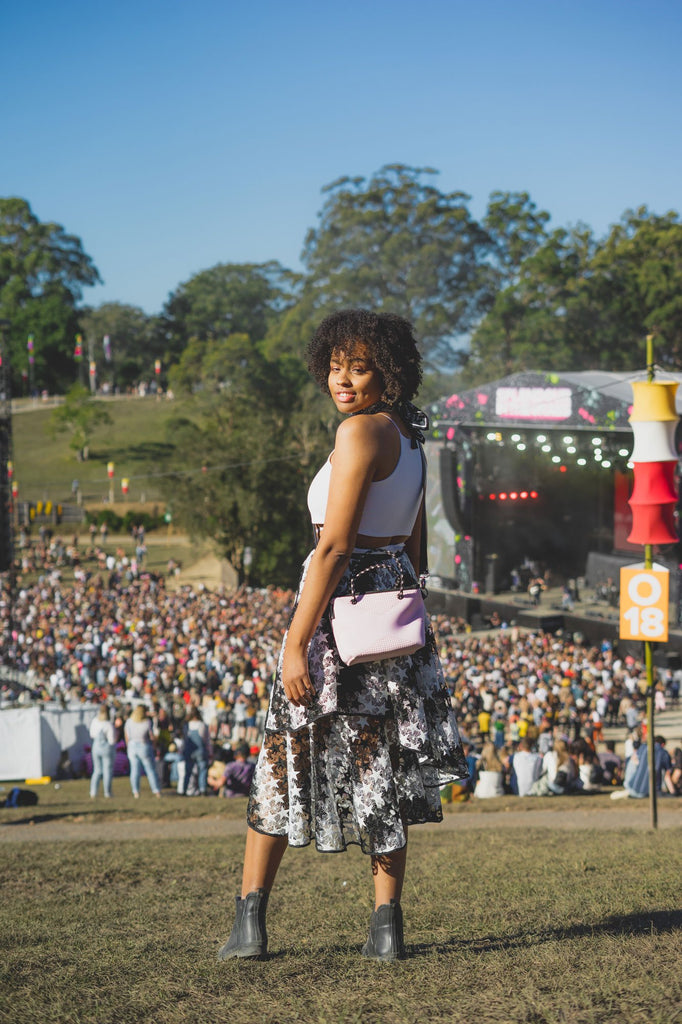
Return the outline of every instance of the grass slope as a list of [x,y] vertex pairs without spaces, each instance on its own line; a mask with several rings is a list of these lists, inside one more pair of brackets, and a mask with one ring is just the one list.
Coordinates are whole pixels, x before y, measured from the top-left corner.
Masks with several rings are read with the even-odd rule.
[[104,402],[112,420],[111,424],[100,426],[93,434],[88,462],[77,462],[66,433],[52,437],[50,430],[52,410],[40,407],[13,415],[13,438],[15,477],[19,485],[20,500],[50,500],[54,503],[72,502],[72,480],[79,479],[85,502],[99,503],[109,496],[107,463],[112,460],[115,465],[115,501],[121,499],[121,478],[128,477],[130,481],[129,501],[159,501],[161,494],[154,473],[158,471],[158,459],[171,449],[166,436],[166,422],[177,410],[176,404],[149,398],[122,397]]

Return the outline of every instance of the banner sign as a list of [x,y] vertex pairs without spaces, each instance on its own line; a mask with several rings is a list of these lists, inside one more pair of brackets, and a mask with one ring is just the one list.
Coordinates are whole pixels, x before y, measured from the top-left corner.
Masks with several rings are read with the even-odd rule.
[[620,569],[620,630],[619,634],[621,639],[664,642],[668,640],[669,618],[669,570],[655,563],[651,569],[645,568],[644,563],[640,563]]

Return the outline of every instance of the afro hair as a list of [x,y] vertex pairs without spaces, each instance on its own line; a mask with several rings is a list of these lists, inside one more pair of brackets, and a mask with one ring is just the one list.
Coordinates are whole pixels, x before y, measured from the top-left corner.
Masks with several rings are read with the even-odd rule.
[[364,346],[369,357],[383,380],[383,399],[391,405],[410,400],[416,394],[422,379],[421,360],[410,322],[394,314],[372,312],[360,309],[347,309],[331,314],[320,323],[307,349],[308,369],[324,393],[329,393],[328,380],[331,359],[334,352],[341,352],[351,358],[357,346]]

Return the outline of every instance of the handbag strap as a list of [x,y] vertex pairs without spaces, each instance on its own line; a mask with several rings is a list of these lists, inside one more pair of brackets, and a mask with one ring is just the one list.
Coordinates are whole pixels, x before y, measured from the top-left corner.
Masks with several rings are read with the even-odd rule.
[[[426,580],[429,574],[428,565],[428,546],[426,512],[426,485],[427,467],[425,455],[422,444],[418,442],[422,465],[422,475],[421,488],[422,508],[418,578],[418,584],[425,596],[426,590]],[[359,577],[376,569],[378,565],[384,564],[389,565],[396,569],[399,579],[399,587],[398,596],[402,598],[405,586],[402,565],[400,561],[392,551],[388,556],[384,556],[381,562],[375,562],[353,574],[350,579],[350,587],[353,603],[357,602],[357,595],[355,591],[355,582]],[[369,551],[367,557],[373,557]]]
[[402,565],[400,561],[392,551],[381,560],[351,575],[350,580],[350,591],[353,604],[357,603],[358,597],[355,588],[355,581],[361,576],[374,571],[379,567],[383,565],[389,566],[395,569],[397,573],[399,582],[398,596],[400,600],[404,596],[405,580]]
[[418,573],[420,584],[424,589],[425,582],[429,575],[428,562],[428,548],[427,525],[426,500],[427,467],[425,454],[422,443],[418,441],[422,464],[422,506],[421,529]]

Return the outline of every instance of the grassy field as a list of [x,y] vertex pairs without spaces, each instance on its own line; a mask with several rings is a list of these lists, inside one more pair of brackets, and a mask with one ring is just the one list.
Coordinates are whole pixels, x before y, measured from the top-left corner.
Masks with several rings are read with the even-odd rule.
[[[404,903],[408,959],[394,966],[365,962],[359,954],[371,907],[371,881],[366,858],[355,848],[340,856],[321,856],[310,848],[287,853],[272,897],[269,918],[271,958],[266,963],[216,962],[217,950],[229,933],[244,837],[109,841],[3,842],[0,1020],[17,1024],[98,1024],[228,1022],[232,1024],[314,1022],[321,1024],[406,1024],[410,1022],[565,1024],[667,1024],[680,1019],[682,967],[678,829],[646,834],[626,829],[611,832],[526,829],[476,830],[413,830]],[[244,815],[244,801],[185,800],[170,797],[158,802],[143,798],[130,813],[160,816],[216,812],[230,818]],[[87,783],[79,780],[40,798],[47,817],[80,812]],[[84,811],[128,816],[127,780],[120,779],[112,809],[99,800]],[[37,809],[0,813],[0,829],[33,815]]]
[[101,426],[94,432],[88,462],[77,462],[66,433],[52,437],[50,430],[51,410],[39,407],[13,416],[13,439],[15,474],[21,500],[50,500],[54,503],[72,502],[72,481],[78,478],[85,502],[99,503],[109,496],[107,463],[112,460],[115,465],[115,501],[121,498],[121,479],[126,476],[130,481],[129,498],[132,502],[160,500],[161,496],[154,473],[158,471],[158,461],[169,449],[166,434],[166,420],[178,411],[176,404],[149,398],[130,397],[106,401],[105,406],[112,420],[111,424]]

